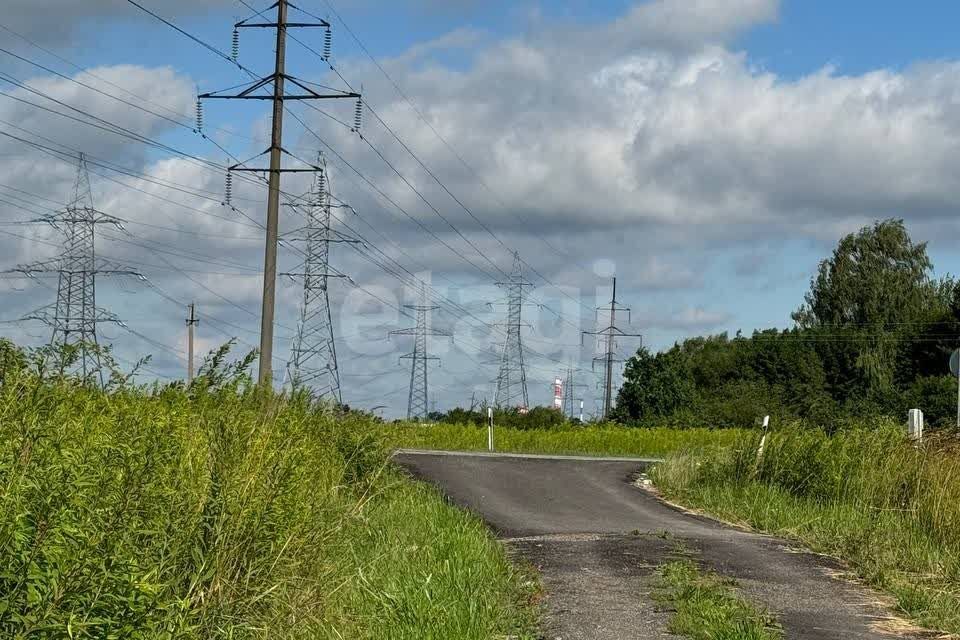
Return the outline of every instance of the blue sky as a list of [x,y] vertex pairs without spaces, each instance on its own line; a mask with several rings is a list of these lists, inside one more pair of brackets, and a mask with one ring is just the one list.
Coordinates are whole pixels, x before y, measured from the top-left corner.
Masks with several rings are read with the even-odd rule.
[[944,0],[926,0],[918,2],[872,2],[865,0],[848,0],[844,2],[830,2],[826,0],[785,1],[778,24],[763,26],[746,35],[739,43],[760,63],[788,77],[803,74],[821,66],[835,65],[841,73],[860,73],[880,68],[901,69],[919,61],[957,59],[957,44],[952,28],[960,17],[960,5]]
[[[394,3],[337,0],[335,9],[471,169],[467,171],[401,98],[334,19],[335,65],[459,201],[452,199],[387,132],[367,117],[366,138],[425,198],[425,203],[357,138],[317,113],[300,110],[308,125],[402,208],[401,212],[328,153],[337,195],[355,206],[360,218],[344,218],[405,268],[429,279],[444,296],[468,303],[485,323],[499,320],[491,278],[511,268],[506,246],[520,250],[538,287],[533,308],[528,378],[533,403],[547,403],[549,382],[571,358],[588,378],[593,347],[576,348],[577,331],[595,329],[591,309],[608,295],[607,262],[615,264],[622,300],[634,309],[634,326],[651,348],[662,348],[689,335],[788,326],[818,263],[842,235],[882,217],[904,217],[916,240],[929,242],[938,274],[960,272],[953,213],[960,189],[953,167],[960,147],[960,58],[953,31],[960,7],[948,2],[885,3],[765,0],[490,2],[422,0]],[[158,267],[146,275],[168,292],[199,301],[221,332],[202,336],[210,349],[233,333],[255,343],[261,249],[257,240],[263,193],[238,188],[245,219],[169,186],[145,183],[152,196],[94,175],[94,192],[157,250],[190,252],[177,260],[184,274],[163,266],[162,258],[104,238],[104,254]],[[0,22],[114,84],[84,78],[110,94],[118,87],[184,114],[192,112],[194,92],[222,89],[245,80],[236,69],[124,2],[45,0],[44,6],[13,0],[18,6]],[[410,325],[359,288],[332,286],[341,350],[346,399],[362,405],[389,404],[388,415],[403,414],[409,373],[397,360],[409,344],[384,345],[386,331]],[[39,134],[149,175],[213,195],[222,190],[223,177],[198,171],[190,162],[7,102],[0,102],[0,117]],[[74,105],[211,161],[224,162],[223,153],[206,139],[4,56],[0,69]],[[465,340],[435,345],[448,362],[433,374],[440,408],[461,404],[473,393],[489,396],[496,371],[495,330],[484,336],[450,308],[443,308],[434,322],[467,330]],[[153,371],[172,378],[182,374],[182,311],[155,296],[103,286],[100,301],[166,347],[154,355]],[[265,148],[266,116],[261,104],[215,104],[206,108],[207,133],[244,160]],[[247,15],[235,0],[141,2],[227,52],[232,22]],[[73,168],[10,142],[0,144],[0,170],[36,197],[61,200]],[[414,301],[398,280],[338,245],[333,259],[361,285],[401,304]],[[8,235],[0,244],[16,263],[48,256],[56,236],[37,230],[28,242]],[[297,285],[285,281],[281,290],[278,372],[297,322]],[[243,32],[241,62],[261,72],[271,65],[270,34]],[[337,84],[316,57],[292,43],[288,67],[294,75]],[[0,30],[0,45],[72,77],[77,70]],[[49,289],[16,286],[8,295],[10,317],[47,302]],[[288,118],[285,145],[300,157],[314,157],[317,139]],[[118,352],[131,360],[157,347],[111,329]],[[20,341],[40,341],[46,330],[16,324],[10,334]],[[330,16],[325,0],[299,0],[316,15]],[[0,220],[23,220],[24,212],[0,203]],[[415,218],[455,250],[429,237],[405,216]],[[352,105],[323,106],[348,121]],[[281,250],[281,269],[296,267],[295,255]],[[323,40],[317,32],[296,34],[319,49]],[[569,287],[558,295],[546,281]],[[390,390],[381,400],[370,389]],[[307,188],[294,178],[290,190]]]

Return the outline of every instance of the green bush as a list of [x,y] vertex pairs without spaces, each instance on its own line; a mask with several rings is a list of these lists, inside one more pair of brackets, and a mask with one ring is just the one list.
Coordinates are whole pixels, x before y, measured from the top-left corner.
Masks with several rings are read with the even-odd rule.
[[514,570],[480,521],[449,506],[432,489],[410,483],[388,465],[381,428],[363,415],[339,413],[302,395],[288,398],[265,395],[249,385],[245,361],[228,366],[221,357],[204,369],[196,384],[139,389],[120,383],[109,393],[69,377],[41,378],[35,365],[5,367],[0,392],[0,638],[192,639],[227,638],[487,639],[495,635],[526,634],[531,624],[528,581]]
[[945,376],[929,376],[916,379],[904,393],[905,404],[912,408],[920,408],[924,413],[926,423],[930,426],[936,428],[952,429],[956,427],[957,411],[957,378],[947,375]]

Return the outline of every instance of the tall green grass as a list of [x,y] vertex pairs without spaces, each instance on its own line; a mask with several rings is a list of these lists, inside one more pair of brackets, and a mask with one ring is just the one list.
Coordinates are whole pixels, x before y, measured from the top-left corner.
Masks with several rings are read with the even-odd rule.
[[238,377],[207,375],[194,388],[134,389],[120,383],[107,393],[60,376],[46,380],[34,370],[19,367],[5,371],[0,388],[0,638],[243,639],[247,638],[420,639],[531,637],[533,581],[513,568],[480,521],[447,505],[433,489],[406,480],[387,463],[389,450],[380,427],[357,415],[339,415],[306,399],[264,397]]
[[[713,430],[700,428],[684,429],[658,428],[633,428],[610,425],[584,427],[575,426],[546,429],[523,429],[495,428],[495,447],[497,451],[518,453],[613,456],[660,457],[677,450],[696,451],[732,446],[744,432],[730,429]],[[487,428],[473,425],[434,424],[430,425],[400,424],[383,426],[392,445],[401,448],[465,451],[486,451],[488,442]]]
[[867,429],[848,429],[829,436],[818,430],[790,428],[769,435],[762,454],[758,456],[759,434],[745,435],[735,446],[715,453],[675,454],[653,471],[653,479],[668,496],[726,519],[798,540],[818,551],[845,559],[865,581],[894,595],[901,610],[925,626],[955,633],[960,632],[960,452],[954,443],[939,438],[918,446],[907,440],[901,426],[887,422]]

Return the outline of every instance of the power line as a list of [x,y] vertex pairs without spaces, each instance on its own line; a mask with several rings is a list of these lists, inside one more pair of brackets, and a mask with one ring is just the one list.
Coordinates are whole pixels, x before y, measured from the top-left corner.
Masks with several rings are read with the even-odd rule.
[[[277,19],[275,23],[253,23],[246,20],[237,23],[233,29],[266,27],[276,30],[275,68],[273,73],[256,80],[239,93],[216,92],[203,94],[199,97],[197,107],[198,129],[202,129],[202,99],[255,100],[271,100],[273,108],[271,145],[267,152],[270,156],[263,297],[261,320],[260,362],[258,380],[261,385],[268,386],[272,381],[272,359],[274,336],[274,326],[281,174],[297,170],[282,168],[283,146],[283,117],[286,110],[285,100],[323,100],[349,98],[361,99],[359,94],[342,92],[318,93],[286,72],[286,41],[289,28],[310,27],[322,27],[329,30],[330,24],[322,20],[317,23],[289,23],[288,18],[289,0],[276,0]],[[257,94],[259,90],[272,85],[273,97]],[[294,85],[301,93],[287,93],[286,84]],[[357,106],[356,128],[359,132],[361,111]],[[236,165],[229,170],[252,171]]]
[[[321,142],[325,148],[353,170],[359,177],[384,198],[389,201],[399,210],[439,242],[449,249],[454,255],[463,260],[489,277],[490,275],[443,240],[385,194],[365,176],[354,167],[304,122],[291,110],[285,108],[285,112],[294,117],[303,128]],[[205,48],[215,51],[219,57],[230,60],[230,62],[251,76],[256,77],[254,73],[211,45],[204,43]],[[201,41],[195,36],[189,34],[190,40]],[[142,5],[128,0],[132,4],[143,9]],[[187,34],[183,29],[176,27],[176,31]],[[161,19],[164,23],[173,25],[167,20]],[[146,11],[151,15],[157,16],[152,12]]]
[[[130,2],[136,6],[140,6],[138,7],[143,8],[142,6],[135,2]],[[195,197],[199,194],[189,194]],[[177,30],[179,31],[183,31],[178,28]],[[152,12],[149,11],[147,12],[152,14]],[[163,20],[165,21],[163,22],[169,22],[167,21]],[[385,253],[384,255],[386,255]],[[397,264],[399,264],[398,262]]]
[[[345,21],[329,0],[324,0],[331,12],[344,27],[361,49],[390,83],[401,98],[408,104],[418,117],[430,130],[433,134],[497,201],[502,210],[508,212],[507,206],[482,177],[476,169],[470,165],[436,129],[425,116],[422,111],[402,89],[367,48]],[[510,253],[514,253],[513,249],[509,247],[498,237],[467,207],[437,177],[382,119],[367,100],[365,105],[386,130],[390,133],[413,158],[479,225]],[[569,260],[571,256],[560,251],[542,236],[533,230],[532,234],[543,242],[552,252]],[[523,263],[536,275],[552,286],[558,286],[528,263]],[[332,70],[349,86],[347,82],[335,67],[328,61]],[[307,45],[294,38],[293,39],[312,52],[317,53]],[[584,307],[584,302],[573,299],[569,294],[563,294]],[[509,212],[527,222],[518,212]],[[245,0],[237,0],[245,5]],[[529,225],[532,230],[534,225]]]

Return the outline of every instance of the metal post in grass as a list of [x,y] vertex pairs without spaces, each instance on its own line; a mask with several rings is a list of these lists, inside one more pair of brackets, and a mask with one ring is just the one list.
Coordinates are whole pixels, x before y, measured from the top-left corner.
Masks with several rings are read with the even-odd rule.
[[952,353],[949,363],[950,370],[953,375],[957,377],[958,386],[957,409],[957,426],[960,430],[960,348]]
[[494,414],[493,407],[488,407],[488,451],[493,452],[494,450]]

